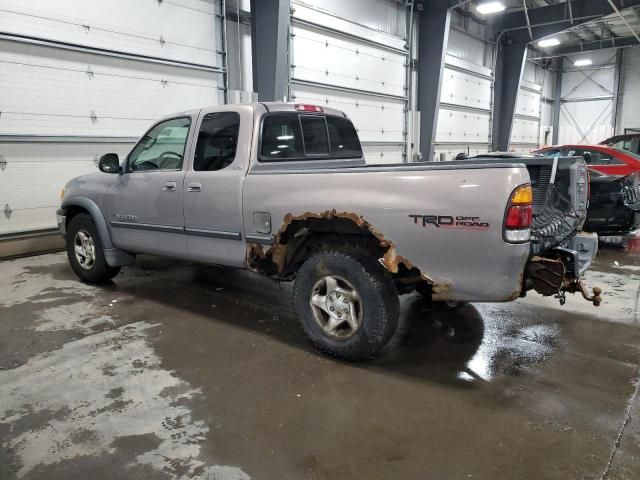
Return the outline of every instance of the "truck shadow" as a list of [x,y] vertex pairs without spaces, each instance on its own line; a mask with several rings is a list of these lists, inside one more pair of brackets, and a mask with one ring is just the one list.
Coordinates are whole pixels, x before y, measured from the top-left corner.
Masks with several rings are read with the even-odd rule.
[[[370,368],[460,387],[469,387],[490,381],[497,376],[519,376],[530,366],[540,361],[541,357],[526,351],[528,347],[514,342],[511,334],[500,329],[491,328],[487,337],[484,318],[472,304],[463,304],[454,307],[441,303],[426,302],[416,294],[401,296],[401,314],[399,327],[380,358],[372,362],[352,365],[356,368]],[[306,339],[294,315],[291,299],[292,283],[279,283],[249,272],[213,266],[205,266],[148,256],[141,256],[135,266],[125,269],[107,289],[133,295],[139,300],[143,299],[183,310],[187,313],[205,317],[212,322],[223,322],[273,338],[304,351],[315,352]]]

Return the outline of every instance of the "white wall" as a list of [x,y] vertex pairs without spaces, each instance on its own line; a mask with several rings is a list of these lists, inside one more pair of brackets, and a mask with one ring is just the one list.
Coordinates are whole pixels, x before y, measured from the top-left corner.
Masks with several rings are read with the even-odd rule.
[[616,125],[616,133],[623,133],[625,128],[640,128],[640,46],[631,47],[623,49],[620,77],[617,118]]
[[[597,143],[611,135],[613,131],[612,124],[612,116],[613,106],[612,97],[615,86],[615,63],[616,49],[605,49],[601,50],[567,55],[564,62],[562,82],[562,92],[563,102],[560,115],[559,134],[559,143]],[[594,64],[587,67],[576,67],[572,65],[577,59],[590,58]],[[599,100],[593,100],[594,97],[603,97]]]
[[457,30],[451,29],[449,35],[447,50],[447,54],[476,65],[491,67],[485,64],[486,58],[486,49],[487,43]]

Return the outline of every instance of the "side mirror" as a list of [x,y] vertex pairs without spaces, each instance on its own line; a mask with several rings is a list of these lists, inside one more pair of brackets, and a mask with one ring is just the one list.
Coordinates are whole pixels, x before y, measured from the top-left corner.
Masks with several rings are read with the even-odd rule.
[[109,153],[104,155],[100,158],[98,166],[99,170],[105,173],[120,173],[121,171],[120,163],[118,155],[114,153]]

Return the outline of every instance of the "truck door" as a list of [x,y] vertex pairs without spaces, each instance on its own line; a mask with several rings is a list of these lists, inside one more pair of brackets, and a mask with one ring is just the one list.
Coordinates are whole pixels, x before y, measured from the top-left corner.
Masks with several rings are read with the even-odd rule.
[[253,109],[249,106],[239,106],[231,110],[227,107],[204,109],[200,114],[192,159],[186,174],[184,185],[184,215],[188,254],[189,258],[196,261],[241,267],[245,265],[246,248],[242,233],[242,186],[249,163],[253,123]]
[[184,231],[183,200],[183,183],[186,170],[185,156],[187,142],[192,122],[198,117],[181,116],[160,122],[150,129],[129,154],[123,173],[107,191],[106,198],[106,205],[113,241],[116,246],[135,253],[150,253],[166,255],[182,258],[186,257],[187,247]]

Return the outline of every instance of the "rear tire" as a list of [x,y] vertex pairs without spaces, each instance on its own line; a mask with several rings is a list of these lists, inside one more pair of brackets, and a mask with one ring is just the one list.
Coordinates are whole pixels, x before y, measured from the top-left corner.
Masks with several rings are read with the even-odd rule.
[[325,354],[350,361],[362,361],[376,357],[391,337],[397,327],[399,315],[399,299],[392,277],[376,260],[353,249],[346,248],[320,251],[309,257],[297,272],[293,295],[295,311],[306,335],[314,346]]
[[92,218],[89,214],[82,213],[74,216],[70,221],[67,229],[66,244],[66,249],[69,262],[73,270],[76,274],[83,282],[92,283],[103,283],[109,281],[119,273],[121,267],[112,267],[107,264],[104,254],[103,249],[95,224]]

